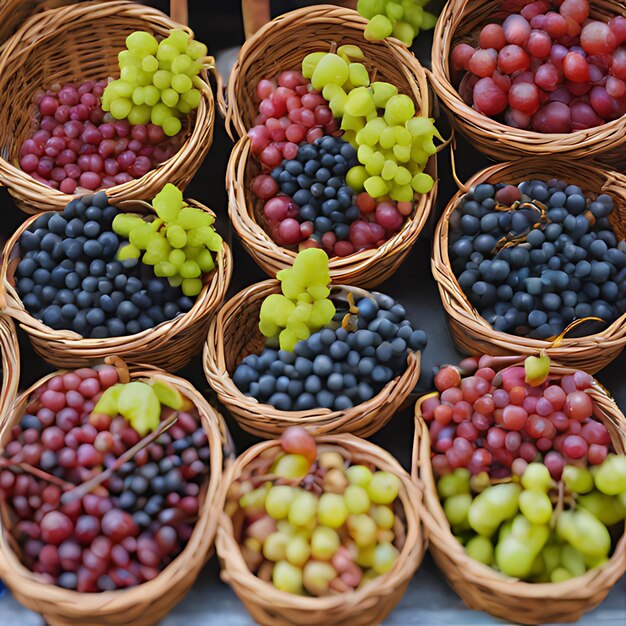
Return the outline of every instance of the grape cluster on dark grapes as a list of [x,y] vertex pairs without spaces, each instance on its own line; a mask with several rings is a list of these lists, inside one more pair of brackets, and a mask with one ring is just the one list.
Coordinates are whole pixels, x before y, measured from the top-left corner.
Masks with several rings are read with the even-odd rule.
[[[479,184],[465,196],[450,220],[451,233],[450,252],[453,269],[461,287],[471,302],[495,330],[540,339],[558,335],[574,320],[594,316],[610,324],[626,311],[626,243],[617,240],[608,219],[614,208],[614,201],[608,194],[588,195],[579,187],[554,179],[549,181],[529,180],[516,186],[499,184]],[[501,204],[512,206],[510,210],[501,210]]]
[[104,191],[72,200],[61,213],[43,213],[19,239],[19,245],[22,256],[15,273],[17,291],[29,313],[51,328],[72,330],[85,337],[102,338],[134,334],[151,328],[193,308],[193,300],[183,295],[181,289],[171,287],[167,279],[156,277],[150,267],[135,260],[118,261],[116,255],[123,241],[112,229],[112,221],[120,211],[109,203]]
[[427,338],[423,331],[414,329],[406,316],[406,309],[385,294],[373,293],[371,297],[362,298],[357,301],[358,313],[357,331],[352,332],[339,325],[345,312],[338,312],[332,325],[297,343],[293,352],[267,348],[259,355],[248,355],[238,366],[232,379],[243,393],[282,410],[306,410],[318,407],[340,410],[346,410],[375,396],[383,387],[406,369],[408,350],[416,351],[425,348]]

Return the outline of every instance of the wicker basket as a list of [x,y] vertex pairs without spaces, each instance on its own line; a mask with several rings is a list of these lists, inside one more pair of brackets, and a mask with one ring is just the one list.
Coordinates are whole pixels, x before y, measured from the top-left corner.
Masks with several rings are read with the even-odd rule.
[[4,315],[0,315],[0,356],[2,364],[2,386],[0,392],[0,429],[2,425],[2,418],[13,401],[17,393],[20,376],[20,358],[18,341],[14,324],[12,320]]
[[[0,184],[7,186],[21,208],[28,212],[62,209],[73,197],[38,182],[16,165],[19,148],[30,132],[32,118],[29,104],[37,91],[56,82],[71,82],[116,76],[119,72],[117,52],[124,48],[126,36],[135,30],[147,30],[158,36],[166,36],[171,28],[180,27],[161,12],[142,5],[117,0],[103,3],[86,2],[50,10],[33,16],[5,43],[0,54],[0,90],[4,95],[0,104]],[[207,74],[202,70],[202,98],[191,127],[178,152],[158,167],[139,179],[110,188],[107,192],[113,200],[152,197],[169,181],[181,188],[186,187],[200,166],[212,142],[215,105]],[[207,58],[207,69],[214,70],[213,58]]]
[[[501,0],[448,0],[435,27],[432,50],[432,67],[431,82],[450,121],[451,125],[467,137],[473,146],[494,160],[501,161],[528,155],[553,155],[558,154],[574,158],[585,158],[606,153],[616,156],[621,154],[621,158],[626,164],[626,116],[597,127],[565,134],[548,134],[516,129],[485,116],[463,102],[452,82],[449,58],[454,45],[464,42],[476,45],[481,27],[490,22],[502,22],[509,12],[502,8],[508,5]],[[605,20],[617,14],[623,15],[624,3],[617,0],[598,0],[591,3],[591,17]],[[507,3],[518,7],[523,3]]]
[[450,216],[459,205],[461,198],[473,186],[484,181],[514,183],[533,178],[548,180],[554,176],[578,185],[584,189],[598,193],[609,193],[616,200],[616,209],[612,216],[612,225],[617,237],[626,237],[626,186],[624,178],[609,170],[604,170],[592,163],[574,162],[563,159],[528,158],[512,162],[494,165],[478,173],[455,195],[447,206],[435,230],[433,248],[432,271],[438,285],[443,305],[447,313],[453,339],[461,351],[473,354],[515,354],[534,355],[544,349],[551,358],[562,364],[595,373],[616,358],[626,344],[626,313],[600,333],[576,338],[565,338],[556,342],[532,339],[495,331],[470,303],[464,294],[452,270],[448,250]]
[[[397,561],[392,570],[358,591],[320,598],[300,596],[277,590],[272,584],[263,581],[250,572],[241,554],[230,517],[223,512],[221,516],[216,539],[216,547],[222,566],[221,578],[231,585],[255,621],[263,626],[291,626],[295,625],[362,626],[382,623],[388,614],[400,600],[409,582],[423,558],[424,546],[420,527],[421,495],[397,461],[384,450],[373,444],[350,435],[333,435],[319,438],[318,443],[342,448],[357,462],[370,463],[379,469],[392,472],[400,478],[402,483],[399,497],[403,506],[406,519],[406,539]],[[277,441],[269,441],[255,445],[239,457],[227,477],[228,486],[238,478],[247,465],[262,453],[279,446]]]
[[[432,469],[429,431],[420,413],[421,399],[416,405],[412,477],[424,489],[424,505],[423,522],[430,551],[449,583],[470,608],[490,613],[509,622],[526,624],[557,623],[576,621],[585,613],[600,604],[613,586],[626,570],[626,533],[621,537],[610,560],[601,567],[591,570],[582,576],[554,584],[545,584],[520,582],[470,558],[452,534],[448,521],[440,504]],[[626,419],[606,390],[595,380],[590,392],[595,404],[595,416],[608,428],[615,449],[623,454],[626,448]],[[552,373],[565,375],[574,371],[567,368],[551,367]]]
[[344,411],[336,411],[320,408],[303,411],[282,411],[243,394],[230,377],[236,366],[248,353],[259,351],[265,343],[258,329],[259,310],[263,299],[270,294],[280,292],[278,280],[268,280],[248,287],[226,302],[210,325],[207,342],[204,351],[204,368],[206,377],[221,402],[244,430],[264,438],[274,438],[291,425],[303,425],[314,435],[347,432],[366,437],[383,427],[400,408],[417,383],[420,372],[420,353],[410,353],[406,371],[399,377],[390,382],[371,400]]
[[[193,356],[201,350],[211,317],[222,303],[227,291],[232,273],[232,255],[226,241],[217,256],[216,267],[210,274],[190,311],[171,320],[163,322],[154,328],[129,336],[112,337],[104,339],[84,338],[71,330],[54,330],[28,313],[23,304],[15,287],[14,274],[20,259],[19,237],[38,217],[32,216],[24,222],[5,245],[0,270],[0,283],[5,301],[4,312],[15,319],[27,334],[36,352],[45,360],[58,367],[78,367],[91,364],[113,354],[134,362],[148,363],[174,372],[186,365]],[[149,206],[143,202],[132,200],[115,204],[126,211],[147,211]],[[191,200],[186,201],[191,205],[213,213],[201,204]]]
[[[144,366],[135,366],[129,370],[116,357],[115,362],[120,372],[120,380],[126,380],[144,377],[156,377],[174,386],[184,395],[192,400],[199,412],[211,448],[210,477],[200,504],[199,517],[191,537],[182,553],[153,580],[128,590],[97,593],[81,593],[70,591],[42,581],[39,576],[22,565],[15,551],[15,543],[6,531],[7,509],[4,503],[0,504],[4,525],[0,537],[0,576],[20,603],[42,614],[50,626],[108,626],[119,625],[148,626],[160,620],[178,604],[190,589],[211,553],[219,517],[218,512],[222,509],[225,492],[222,477],[231,468],[233,453],[232,442],[223,418],[189,382],[164,372]],[[10,436],[11,426],[19,421],[32,391],[60,372],[56,372],[40,380],[15,400],[1,433],[2,446]]]

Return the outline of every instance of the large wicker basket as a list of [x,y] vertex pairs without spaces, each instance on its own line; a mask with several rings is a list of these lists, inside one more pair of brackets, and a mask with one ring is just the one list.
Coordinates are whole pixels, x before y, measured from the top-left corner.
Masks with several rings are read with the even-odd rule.
[[[117,54],[123,48],[126,36],[136,30],[147,30],[160,37],[166,36],[171,28],[181,27],[162,13],[149,7],[124,1],[115,0],[108,2],[84,2],[39,13],[29,18],[4,45],[0,54],[0,90],[3,94],[0,106],[0,183],[7,186],[21,208],[28,212],[62,209],[73,197],[38,182],[16,165],[19,148],[30,132],[32,115],[29,104],[37,91],[56,82],[72,82],[116,76],[119,72]],[[214,100],[206,71],[201,72],[202,98],[178,153],[139,179],[110,188],[108,192],[114,200],[135,198],[152,197],[169,181],[181,188],[186,187],[200,166],[211,144],[215,110]],[[214,69],[214,59],[206,58],[206,69]]]
[[[409,582],[422,560],[424,547],[420,525],[421,505],[421,494],[397,461],[384,450],[373,444],[350,435],[330,435],[318,438],[318,444],[342,448],[357,463],[372,463],[378,469],[392,472],[401,479],[402,485],[399,496],[406,519],[406,538],[398,560],[390,572],[377,578],[370,584],[355,592],[339,594],[321,598],[299,596],[278,590],[271,584],[263,581],[250,572],[242,556],[230,517],[222,512],[216,539],[216,547],[222,566],[222,579],[231,585],[255,621],[263,626],[291,626],[295,624],[313,626],[324,624],[331,626],[364,626],[383,623],[384,619],[400,600]],[[278,441],[269,441],[255,445],[240,456],[227,476],[227,487],[241,475],[246,466],[261,454],[278,448]]]
[[244,430],[264,438],[274,438],[291,425],[303,425],[314,435],[347,432],[366,437],[383,427],[405,401],[416,385],[420,372],[420,353],[410,353],[406,370],[401,376],[391,381],[372,399],[344,411],[336,411],[320,408],[303,411],[282,411],[243,394],[235,384],[231,377],[237,364],[248,354],[262,350],[264,341],[258,329],[259,311],[263,299],[270,294],[280,292],[279,281],[268,280],[248,287],[226,302],[211,323],[204,351],[204,368],[207,379],[220,401]]
[[[423,487],[425,509],[423,516],[425,532],[431,553],[450,584],[470,608],[490,613],[509,622],[526,624],[557,623],[576,621],[585,613],[601,603],[613,586],[626,570],[626,532],[620,539],[609,562],[579,577],[555,584],[526,583],[506,576],[470,558],[463,547],[453,535],[439,500],[431,463],[431,453],[429,431],[419,410],[423,397],[415,406],[415,434],[413,457],[412,478]],[[622,454],[626,451],[626,419],[606,390],[595,380],[590,392],[595,404],[595,415],[608,429],[615,449]],[[551,367],[551,373],[564,375],[575,371],[567,368]]]
[[[0,576],[20,603],[44,616],[46,622],[52,626],[115,626],[120,625],[149,626],[159,621],[177,605],[190,589],[212,551],[213,542],[225,494],[223,476],[231,468],[234,452],[230,436],[223,418],[189,382],[162,371],[144,366],[135,366],[128,369],[119,359],[115,359],[122,381],[145,377],[158,378],[171,384],[194,403],[199,412],[211,448],[210,475],[201,499],[198,519],[191,537],[182,553],[153,580],[128,590],[97,593],[78,593],[44,582],[21,563],[15,551],[16,545],[7,530],[8,512],[5,503],[0,504],[0,510],[4,522],[0,537]],[[3,447],[10,435],[11,427],[21,419],[29,394],[59,371],[42,379],[17,398],[8,414],[1,434]]]
[[2,418],[13,401],[17,393],[20,376],[20,360],[18,340],[14,323],[10,318],[4,315],[0,315],[0,355],[2,366],[2,383],[0,393],[0,428],[2,424]]
[[[27,334],[36,352],[45,360],[58,367],[77,367],[90,364],[114,353],[129,361],[148,363],[174,372],[188,363],[193,356],[201,350],[211,317],[222,303],[227,291],[232,273],[232,254],[226,241],[217,256],[215,269],[210,273],[191,310],[151,329],[129,336],[112,337],[104,339],[85,338],[70,330],[54,330],[28,313],[23,304],[15,287],[14,274],[20,259],[19,237],[38,217],[33,216],[26,220],[7,242],[4,249],[0,271],[0,280],[5,301],[4,312],[15,319]],[[115,204],[123,210],[147,212],[150,206],[143,202],[130,200]],[[187,200],[189,204],[213,213],[198,202]]]
[[515,354],[534,355],[545,349],[549,356],[559,363],[594,373],[615,359],[626,345],[626,313],[600,333],[574,338],[565,338],[557,342],[531,339],[497,331],[482,317],[465,296],[452,270],[448,251],[450,218],[465,193],[473,186],[485,181],[515,183],[534,178],[546,180],[556,177],[579,185],[585,190],[597,193],[609,193],[615,200],[616,208],[612,216],[612,226],[618,238],[626,237],[626,186],[622,177],[610,170],[604,170],[592,163],[574,162],[563,159],[549,159],[536,157],[495,165],[479,172],[455,195],[445,209],[435,230],[433,248],[432,270],[439,287],[442,302],[448,316],[452,336],[459,349],[470,354]]
[[[600,126],[565,134],[548,134],[516,129],[485,116],[464,103],[452,82],[450,59],[450,53],[455,45],[462,42],[476,45],[481,27],[490,22],[502,22],[508,13],[506,5],[519,7],[522,3],[504,3],[500,0],[448,0],[435,27],[432,50],[432,67],[431,82],[452,125],[468,138],[473,146],[494,160],[501,161],[528,155],[553,155],[558,154],[575,158],[586,158],[607,153],[611,156],[626,159],[626,116]],[[617,14],[623,15],[624,3],[617,0],[597,0],[590,3],[592,17],[605,20]]]

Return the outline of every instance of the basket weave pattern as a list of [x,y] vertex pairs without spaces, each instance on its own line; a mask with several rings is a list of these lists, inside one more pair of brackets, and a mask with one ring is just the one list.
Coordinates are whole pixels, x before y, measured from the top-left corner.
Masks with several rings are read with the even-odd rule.
[[[612,587],[626,571],[626,531],[616,545],[612,557],[602,566],[570,580],[553,584],[529,583],[510,578],[470,558],[463,547],[454,537],[438,497],[435,479],[432,468],[429,429],[421,416],[419,400],[415,408],[415,432],[412,478],[422,486],[424,495],[423,524],[430,550],[438,566],[450,584],[470,608],[485,611],[510,622],[527,624],[556,623],[575,621],[602,602]],[[595,405],[594,416],[608,428],[615,450],[624,455],[626,449],[626,419],[613,400],[595,380],[590,392]],[[551,373],[561,375],[572,373],[573,369],[551,366]]]
[[[566,133],[550,134],[516,129],[487,117],[464,103],[451,81],[450,53],[457,43],[477,45],[480,29],[486,24],[492,22],[502,22],[508,13],[502,7],[508,5],[500,0],[448,0],[435,27],[432,50],[432,67],[431,82],[449,118],[451,125],[468,138],[474,147],[493,159],[500,161],[528,155],[561,155],[573,158],[583,158],[603,154],[626,163],[626,116],[593,128]],[[616,0],[595,0],[590,3],[591,17],[604,20],[623,14],[624,4]]]
[[[16,165],[19,148],[31,132],[32,112],[28,105],[37,91],[52,84],[100,79],[119,74],[117,51],[124,49],[126,37],[135,30],[147,30],[159,37],[167,36],[171,28],[181,27],[159,11],[142,5],[117,0],[103,3],[86,2],[50,10],[33,16],[7,41],[0,52],[0,92],[4,94],[0,104],[0,183],[7,186],[21,208],[30,213],[49,210],[61,210],[73,197],[38,182]],[[113,200],[152,197],[169,181],[182,189],[186,187],[204,159],[212,141],[215,106],[206,71],[201,72],[201,101],[189,130],[178,152],[158,167],[139,179],[110,188],[107,193]]]
[[557,177],[596,193],[608,193],[614,198],[616,207],[611,217],[613,229],[618,239],[626,238],[626,179],[609,170],[604,170],[595,165],[561,159],[551,159],[546,174],[546,160],[541,158],[528,158],[492,166],[476,174],[452,199],[445,209],[435,230],[433,248],[432,271],[439,288],[443,306],[448,316],[451,332],[456,345],[464,352],[474,354],[512,354],[535,355],[543,349],[556,362],[593,373],[601,369],[617,357],[626,344],[626,313],[601,332],[577,338],[565,338],[556,345],[548,341],[527,338],[496,331],[491,326],[478,312],[465,296],[452,270],[448,249],[449,241],[449,220],[465,193],[472,187],[482,182],[516,183],[533,178],[546,180]]
[[[318,445],[340,446],[350,454],[355,463],[372,463],[377,469],[393,472],[402,481],[399,496],[406,518],[406,538],[397,561],[392,570],[358,591],[319,598],[299,596],[278,590],[272,584],[262,581],[250,572],[243,558],[234,533],[230,517],[222,512],[216,538],[216,547],[222,566],[221,578],[231,585],[255,621],[263,626],[282,626],[327,624],[331,626],[365,626],[382,623],[388,614],[400,600],[410,580],[421,562],[424,552],[424,546],[420,524],[421,510],[421,494],[395,459],[385,451],[371,443],[349,435],[333,435],[318,438]],[[256,444],[239,457],[226,477],[227,487],[241,475],[247,465],[263,452],[267,453],[280,445],[275,440]]]
[[[71,330],[54,330],[32,316],[25,308],[16,290],[14,276],[20,257],[18,241],[21,235],[38,217],[32,216],[24,222],[5,245],[0,272],[0,282],[4,290],[5,305],[4,312],[15,319],[28,335],[35,350],[43,359],[58,367],[78,367],[91,364],[112,354],[131,361],[153,364],[171,371],[175,371],[186,365],[193,356],[201,350],[211,317],[222,303],[229,285],[233,269],[231,250],[225,241],[217,255],[215,268],[209,275],[202,290],[190,311],[151,329],[132,335],[100,339],[84,338]],[[145,211],[147,204],[134,201],[115,203],[120,209]],[[187,200],[188,204],[204,210],[214,215],[212,211],[192,200]]]
[[220,401],[244,430],[264,438],[272,438],[279,435],[288,427],[294,425],[303,425],[314,435],[348,432],[362,436],[369,436],[384,426],[405,401],[417,383],[420,372],[420,353],[410,353],[406,370],[401,376],[391,381],[372,399],[344,411],[333,411],[329,409],[319,408],[303,411],[282,411],[243,394],[231,378],[237,364],[250,352],[260,350],[264,343],[258,327],[259,312],[263,298],[274,293],[281,293],[278,280],[269,280],[249,286],[225,303],[211,323],[204,351],[204,368],[207,379]]
[[2,418],[13,401],[17,393],[20,376],[20,362],[19,347],[15,327],[13,321],[8,317],[4,315],[0,315],[0,356],[2,364],[2,385],[0,393],[0,428],[3,422]]
[[[184,380],[161,371],[144,366],[130,368],[130,379],[146,377],[156,378],[171,384],[194,403],[199,412],[202,424],[207,434],[211,452],[210,463],[210,476],[200,503],[198,518],[193,532],[183,552],[153,580],[128,590],[97,593],[81,593],[67,590],[40,580],[39,576],[23,566],[15,551],[15,542],[6,530],[8,512],[4,503],[0,504],[4,526],[0,534],[0,575],[18,601],[27,607],[42,614],[51,626],[112,626],[125,625],[148,626],[157,622],[173,609],[189,591],[210,554],[225,493],[222,478],[231,466],[232,444],[226,425],[222,417],[191,384]],[[0,434],[3,447],[10,435],[11,427],[21,419],[30,393],[53,376],[62,372],[57,372],[42,379],[16,399],[9,413],[2,415],[4,425]]]

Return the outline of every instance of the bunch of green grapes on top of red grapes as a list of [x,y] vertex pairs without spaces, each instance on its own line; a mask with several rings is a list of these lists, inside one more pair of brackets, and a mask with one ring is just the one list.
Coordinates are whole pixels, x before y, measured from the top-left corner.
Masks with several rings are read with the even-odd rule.
[[135,31],[126,38],[126,49],[118,53],[120,78],[116,80],[109,78],[80,82],[54,83],[49,88],[37,92],[33,99],[34,110],[32,131],[21,145],[18,158],[19,167],[39,182],[67,194],[105,189],[140,178],[174,156],[192,124],[191,116],[201,102],[202,79],[198,77],[208,50],[205,45],[190,38],[185,30],[173,29],[167,37],[159,41],[148,32]]
[[431,192],[435,181],[423,170],[436,149],[433,139],[440,137],[432,119],[421,116],[412,99],[387,82],[372,81],[365,64],[363,51],[354,44],[338,47],[337,53],[314,52],[304,57],[301,69],[281,72],[275,80],[261,79],[255,90],[260,101],[255,125],[248,131],[252,153],[259,161],[263,173],[252,179],[251,190],[262,202],[261,214],[265,228],[275,242],[282,246],[297,248],[316,247],[324,249],[329,256],[347,256],[355,252],[378,247],[399,231],[412,215],[419,196]]
[[487,23],[480,31],[455,46],[451,55],[453,77],[458,85],[460,95],[466,103],[482,113],[515,128],[544,133],[566,133],[598,126],[621,117],[626,110],[626,17],[618,15],[609,20],[590,18],[590,3],[586,0],[539,0],[532,2],[522,2],[502,20]]
[[626,515],[626,456],[614,449],[609,430],[597,417],[596,402],[590,392],[595,383],[590,375],[580,370],[561,376],[550,374],[550,359],[543,355],[496,371],[497,367],[518,357],[474,357],[463,362],[464,369],[448,366],[442,368],[435,377],[437,392],[421,401],[420,411],[428,426],[431,443],[431,462],[439,496],[452,532],[471,557],[509,576],[530,582],[559,582],[578,576],[607,562],[624,530]]

